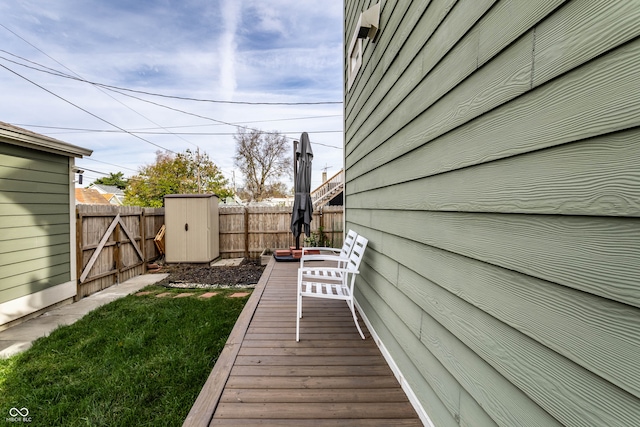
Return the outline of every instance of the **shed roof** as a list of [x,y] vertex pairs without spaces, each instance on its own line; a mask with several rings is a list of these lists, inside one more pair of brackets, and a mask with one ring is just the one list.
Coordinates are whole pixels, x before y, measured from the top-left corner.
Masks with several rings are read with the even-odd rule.
[[52,138],[3,122],[0,122],[0,142],[3,142],[35,149],[71,157],[80,157],[92,155],[92,150],[80,147]]

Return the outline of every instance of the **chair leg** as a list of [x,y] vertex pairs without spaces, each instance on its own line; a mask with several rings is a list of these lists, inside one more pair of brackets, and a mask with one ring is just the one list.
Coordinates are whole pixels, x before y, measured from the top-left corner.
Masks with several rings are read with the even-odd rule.
[[302,317],[302,305],[301,284],[302,278],[300,269],[298,273],[297,295],[296,322],[296,342],[299,342],[300,318]]
[[299,342],[300,319],[302,316],[302,296],[298,292],[297,303],[296,324],[296,341]]
[[354,322],[360,335],[364,341],[365,337],[359,325],[358,319],[355,310],[355,308],[353,300],[349,301],[347,301],[347,303],[352,312]]

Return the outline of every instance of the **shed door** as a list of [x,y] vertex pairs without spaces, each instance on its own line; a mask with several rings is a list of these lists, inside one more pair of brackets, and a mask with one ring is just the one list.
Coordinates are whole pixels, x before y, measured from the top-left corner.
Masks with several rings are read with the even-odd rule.
[[210,235],[208,215],[208,205],[209,199],[205,198],[184,199],[187,203],[185,215],[186,221],[186,239],[187,244],[186,249],[186,254],[188,262],[207,262],[211,260],[209,243]]
[[166,233],[167,262],[187,262],[187,242],[186,233],[184,229],[186,216],[187,206],[185,199],[173,198],[167,201],[165,209],[165,220],[167,224]]

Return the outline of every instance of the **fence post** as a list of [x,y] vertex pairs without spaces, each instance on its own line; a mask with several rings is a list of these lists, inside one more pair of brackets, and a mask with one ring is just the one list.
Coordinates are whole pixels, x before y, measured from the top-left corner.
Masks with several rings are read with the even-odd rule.
[[114,253],[113,255],[114,257],[116,273],[116,284],[121,284],[121,270],[122,266],[121,255],[122,257],[121,250],[121,232],[120,234],[121,227],[119,222],[118,222],[113,232],[115,244]]
[[83,238],[84,234],[83,227],[83,217],[76,206],[76,291],[75,302],[79,301],[82,297],[81,289],[80,276],[82,272],[83,268]]
[[244,210],[244,256],[245,258],[249,258],[249,214],[248,209],[245,205]]
[[147,274],[147,261],[146,238],[146,222],[147,222],[145,214],[145,208],[141,208],[141,211],[139,217],[140,242],[142,255],[143,269],[143,274]]

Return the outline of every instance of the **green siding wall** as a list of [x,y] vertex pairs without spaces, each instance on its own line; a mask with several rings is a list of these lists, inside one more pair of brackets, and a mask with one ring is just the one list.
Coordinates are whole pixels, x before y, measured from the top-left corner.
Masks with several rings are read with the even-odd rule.
[[69,281],[70,276],[69,157],[42,152],[0,142],[0,303],[6,302]]
[[[371,239],[358,285],[358,302],[436,426],[462,425],[537,426],[634,426],[640,418],[640,170],[640,8],[638,1],[537,1],[448,0],[416,1],[386,0],[381,2],[381,30],[375,44],[365,39],[362,65],[350,89],[345,88],[346,225]],[[345,51],[360,13],[375,3],[371,0],[346,0],[345,5]]]

